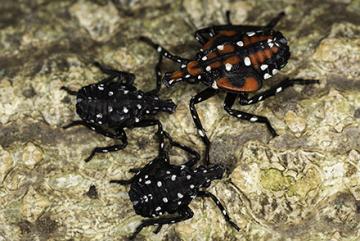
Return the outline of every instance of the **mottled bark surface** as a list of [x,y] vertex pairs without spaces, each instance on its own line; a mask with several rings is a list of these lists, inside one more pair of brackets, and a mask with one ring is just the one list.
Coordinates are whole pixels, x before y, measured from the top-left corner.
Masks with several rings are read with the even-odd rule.
[[[236,108],[268,117],[280,136],[272,139],[264,126],[236,120],[225,113],[222,107],[223,93],[198,105],[199,114],[213,144],[210,155],[211,162],[224,164],[229,169],[224,179],[213,183],[209,190],[220,198],[241,230],[237,232],[227,225],[211,200],[198,199],[191,204],[194,214],[192,219],[182,223],[164,227],[158,235],[152,234],[153,228],[144,229],[138,236],[139,240],[340,240],[360,240],[360,0],[305,0],[251,1],[189,0],[177,1],[73,0],[69,1],[33,0],[2,0],[0,8],[0,240],[126,240],[142,218],[134,213],[125,187],[109,184],[110,179],[130,177],[128,169],[142,166],[156,155],[155,127],[127,131],[129,142],[128,148],[117,153],[98,155],[89,163],[82,162],[93,147],[114,142],[80,127],[64,131],[61,126],[77,118],[75,111],[75,99],[59,89],[63,85],[76,89],[99,80],[104,76],[90,63],[96,60],[118,69],[135,73],[137,87],[148,91],[155,85],[153,68],[157,60],[155,51],[136,39],[142,35],[150,37],[173,52],[189,58],[199,47],[192,35],[195,29],[215,23],[224,23],[224,10],[231,9],[233,23],[263,24],[284,9],[287,15],[277,28],[289,39],[292,56],[286,68],[276,78],[266,81],[270,86],[286,76],[321,80],[321,85],[290,88],[277,96],[255,105]],[[161,97],[173,99],[178,105],[176,113],[159,115],[166,129],[180,142],[191,145],[202,151],[204,147],[195,130],[188,109],[189,98],[205,87],[200,85],[178,85],[171,89],[162,88]],[[174,154],[172,161],[180,162],[182,153]],[[164,69],[174,69],[170,62],[165,62]]]

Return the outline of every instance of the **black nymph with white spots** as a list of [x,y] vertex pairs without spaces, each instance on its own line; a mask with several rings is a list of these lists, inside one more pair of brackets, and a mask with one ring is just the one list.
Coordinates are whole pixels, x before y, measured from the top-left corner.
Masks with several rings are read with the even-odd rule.
[[230,20],[229,12],[227,12],[227,24],[223,25],[217,25],[201,29],[195,32],[195,38],[202,46],[199,52],[191,59],[186,59],[172,54],[161,46],[144,37],[141,39],[156,49],[159,53],[175,62],[180,64],[180,69],[173,72],[166,73],[163,79],[166,86],[172,86],[177,83],[182,82],[196,83],[201,82],[208,87],[190,99],[190,111],[194,122],[199,134],[206,146],[205,158],[205,162],[209,163],[209,158],[210,142],[199,118],[195,105],[210,98],[221,91],[227,92],[224,104],[224,108],[227,113],[236,118],[249,121],[254,123],[256,122],[265,124],[273,137],[278,135],[266,117],[256,115],[233,109],[233,105],[238,96],[240,105],[247,105],[257,103],[277,94],[287,88],[296,84],[304,85],[318,83],[318,80],[288,79],[288,78],[267,90],[256,94],[249,98],[248,93],[255,93],[261,89],[264,81],[270,78],[284,68],[290,56],[288,42],[281,32],[273,30],[285,13],[280,13],[265,26],[233,25]]
[[163,149],[164,134],[160,120],[154,119],[154,115],[160,112],[174,113],[176,106],[171,100],[161,100],[157,95],[160,89],[161,81],[161,74],[160,67],[162,56],[160,56],[159,61],[155,68],[157,84],[154,90],[148,92],[144,92],[136,89],[133,84],[135,77],[133,74],[104,67],[98,63],[94,63],[101,71],[109,76],[97,83],[83,87],[78,91],[74,91],[62,86],[62,89],[66,90],[69,94],[77,96],[76,112],[82,120],[74,121],[64,127],[64,129],[78,125],[83,125],[98,133],[108,137],[120,140],[122,143],[104,147],[98,147],[94,148],[89,156],[85,161],[88,162],[97,153],[102,153],[111,152],[123,149],[127,146],[127,137],[124,128],[133,128],[157,125],[158,129],[157,134],[160,138],[159,149]]
[[200,166],[196,168],[193,167],[200,157],[198,153],[192,149],[179,143],[171,141],[171,145],[182,149],[190,154],[191,158],[183,165],[173,165],[169,163],[169,158],[166,151],[161,151],[159,156],[154,159],[142,169],[132,169],[131,172],[136,172],[135,176],[128,180],[112,180],[111,183],[117,183],[123,185],[130,185],[129,195],[136,214],[149,218],[142,221],[130,238],[133,239],[144,228],[148,226],[158,226],[153,233],[158,233],[164,224],[171,224],[183,221],[192,218],[193,212],[189,207],[190,202],[197,197],[208,197],[212,199],[221,212],[227,222],[234,228],[239,231],[239,227],[231,220],[227,212],[216,196],[211,193],[203,190],[210,186],[212,180],[221,179],[225,170],[221,165]]

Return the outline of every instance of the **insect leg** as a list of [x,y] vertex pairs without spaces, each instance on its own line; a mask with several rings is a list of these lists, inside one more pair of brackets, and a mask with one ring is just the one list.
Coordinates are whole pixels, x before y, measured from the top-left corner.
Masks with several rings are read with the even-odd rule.
[[230,16],[231,13],[228,9],[225,14],[226,16],[226,21],[228,25],[232,25],[231,19]]
[[113,79],[117,77],[122,82],[128,84],[132,84],[135,78],[135,76],[134,74],[109,68],[102,65],[98,62],[94,62],[93,65],[100,69],[100,71],[104,73],[105,74],[110,75],[110,78],[107,78],[100,82],[106,82]]
[[127,180],[112,180],[108,183],[113,183],[121,185],[130,185],[133,181],[132,177],[131,179]]
[[189,60],[172,54],[167,50],[161,46],[155,43],[150,39],[146,37],[142,36],[138,39],[146,43],[155,49],[156,49],[159,54],[175,62],[182,64],[186,64],[190,61]]
[[183,221],[189,219],[193,217],[193,211],[188,207],[182,207],[178,212],[179,215],[174,217],[165,218],[149,219],[143,220],[139,226],[138,226],[134,232],[128,239],[133,240],[142,229],[148,226],[158,225],[161,227],[158,227],[155,231],[159,232],[161,228],[162,225],[168,224],[172,224]]
[[191,148],[180,143],[176,142],[169,138],[171,145],[179,148],[189,153],[191,156],[190,160],[187,161],[184,165],[185,165],[190,168],[200,159],[200,156],[198,152]]
[[160,91],[161,85],[162,76],[161,67],[160,69],[162,62],[163,57],[160,53],[158,63],[156,64],[155,68],[156,84],[156,88],[148,92],[149,94],[156,95]]
[[260,101],[262,101],[283,91],[287,88],[292,86],[296,84],[303,85],[314,84],[319,83],[319,80],[314,80],[294,79],[285,79],[278,84],[274,86],[267,90],[255,95],[250,98],[248,98],[244,96],[240,96],[240,97],[239,101],[240,105],[247,105],[256,103]]
[[201,137],[206,147],[205,154],[205,163],[209,165],[209,160],[210,142],[207,136],[199,118],[195,105],[196,104],[206,100],[211,97],[215,95],[218,91],[212,88],[207,88],[199,93],[195,96],[191,98],[189,106],[192,117],[199,134]]
[[271,20],[270,21],[270,22],[264,27],[268,29],[273,29],[277,24],[285,15],[285,13],[284,12],[280,12],[276,17]]
[[272,135],[273,137],[277,136],[277,134],[273,127],[271,125],[269,121],[266,117],[260,116],[255,115],[237,110],[232,109],[232,107],[234,103],[237,96],[237,95],[238,94],[228,93],[225,99],[224,106],[225,111],[229,113],[230,115],[240,119],[245,120],[252,122],[255,122],[264,123],[267,127],[269,131]]
[[205,191],[199,191],[197,195],[199,197],[210,197],[215,203],[222,213],[222,214],[227,222],[234,228],[238,231],[241,229],[230,219],[230,218],[227,212],[216,196],[209,192]]
[[92,150],[90,155],[85,159],[85,162],[89,162],[93,157],[96,153],[101,153],[114,152],[123,149],[127,146],[128,142],[127,141],[127,137],[125,131],[122,129],[117,130],[115,134],[109,133],[111,132],[107,132],[98,127],[95,127],[95,131],[108,137],[121,140],[122,143],[104,147],[96,147]]
[[59,89],[66,91],[68,94],[76,96],[78,92],[70,89],[67,87],[63,86]]

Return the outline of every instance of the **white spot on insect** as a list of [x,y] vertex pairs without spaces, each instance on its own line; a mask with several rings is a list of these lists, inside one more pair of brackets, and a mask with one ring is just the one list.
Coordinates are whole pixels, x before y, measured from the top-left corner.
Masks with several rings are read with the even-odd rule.
[[159,75],[163,74],[159,71],[159,72],[156,73]]
[[137,108],[140,109],[142,108],[141,104],[137,104]]
[[189,180],[191,179],[191,175],[187,175],[186,179],[187,177],[187,180]]
[[251,122],[255,122],[259,119],[256,117],[251,117],[250,120]]
[[206,71],[211,71],[211,66],[207,66],[206,69]]
[[204,171],[203,169],[203,173],[207,173],[207,172],[206,168]]
[[99,113],[95,116],[98,118],[102,118],[104,116],[100,113]]
[[211,31],[209,34],[210,37],[213,37],[214,35]]
[[171,172],[170,171],[166,171],[166,174],[170,174]]
[[169,202],[167,201],[169,200],[165,197],[161,200],[165,203]]
[[172,175],[171,178],[172,181],[175,181],[176,179],[176,175]]
[[136,117],[135,120],[136,124],[137,123],[140,121],[139,118]]
[[177,193],[177,195],[179,198],[183,198],[183,195],[181,193]]
[[267,42],[269,43],[273,41],[272,39],[268,39]]
[[277,69],[273,69],[272,71],[272,75],[274,75],[278,73],[280,71]]
[[200,97],[196,100],[199,102],[203,99]]
[[151,112],[148,110],[146,110],[146,113],[149,114]]
[[271,75],[267,73],[264,74],[264,79],[268,79],[271,78]]
[[186,165],[181,165],[181,170],[185,169],[186,167]]
[[259,99],[259,101],[263,99],[263,96],[259,96],[258,101]]
[[208,60],[207,59],[207,56],[203,56],[202,59],[204,61]]
[[104,153],[107,153],[109,151],[105,149],[101,151]]
[[98,89],[102,91],[103,89],[104,91],[104,88],[101,84],[100,86],[99,84]]
[[112,106],[108,106],[108,112],[112,112],[113,111],[113,107]]
[[181,59],[177,59],[177,62],[181,63],[182,62]]
[[124,90],[123,92],[124,94],[128,94],[130,92],[128,90]]
[[225,66],[226,70],[229,71],[232,69],[232,64],[228,63],[226,63]]
[[91,127],[91,130],[95,130],[95,127]]
[[144,181],[146,182],[144,183],[148,185],[152,183],[151,182],[150,180],[146,180],[148,181]]
[[199,76],[196,78],[201,79],[201,75],[197,75]]
[[165,51],[164,56],[168,56],[168,53],[166,52]]
[[263,64],[260,66],[261,70],[264,70],[268,68],[268,65],[267,64]]
[[191,76],[192,75],[188,74],[184,77],[186,78],[190,78]]
[[101,121],[97,121],[99,122],[97,123],[101,125],[103,123]]
[[142,182],[142,178],[139,178],[139,182]]
[[180,68],[185,68],[187,66],[184,64],[180,66],[182,67]]
[[202,137],[206,136],[205,135],[203,131],[202,130],[198,130],[199,135]]
[[241,47],[245,45],[244,44],[242,41],[238,41],[237,44],[237,45]]
[[190,185],[190,189],[194,189],[195,186],[192,184]]
[[164,145],[163,141],[160,145],[161,149],[162,147],[163,149]]
[[250,58],[249,57],[245,57],[244,60],[245,67],[246,66],[250,66],[251,64]]
[[247,32],[247,35],[250,37],[255,35],[255,32]]
[[112,96],[114,93],[111,91],[109,91],[108,94],[110,96]]
[[178,201],[178,205],[181,205],[182,202],[180,201]]
[[269,42],[268,45],[271,49],[274,45],[273,42]]
[[237,117],[240,118],[243,116],[240,114],[238,114]]
[[224,49],[224,45],[219,45],[218,44],[217,49],[222,50]]
[[168,82],[169,85],[173,85],[172,84],[175,80],[174,79],[170,79]]
[[145,175],[145,179],[149,178],[148,177],[148,175]]
[[218,86],[216,81],[215,80],[212,84],[212,88],[214,89],[218,89]]
[[175,220],[171,220],[171,223],[175,223]]
[[161,207],[159,206],[154,210],[156,211],[160,211],[161,209]]
[[282,91],[282,87],[279,87],[276,89],[276,93],[278,93]]
[[222,211],[224,215],[228,215],[227,214],[226,210],[224,210]]
[[161,52],[162,51],[162,47],[159,46],[157,49],[158,52]]
[[162,182],[160,181],[158,181],[157,184],[158,187],[161,187],[162,186]]
[[138,99],[142,99],[143,96],[139,94],[137,97]]
[[249,99],[248,104],[250,104],[254,101],[252,100],[250,100]]
[[127,107],[123,107],[123,111],[124,113],[128,113],[129,111]]

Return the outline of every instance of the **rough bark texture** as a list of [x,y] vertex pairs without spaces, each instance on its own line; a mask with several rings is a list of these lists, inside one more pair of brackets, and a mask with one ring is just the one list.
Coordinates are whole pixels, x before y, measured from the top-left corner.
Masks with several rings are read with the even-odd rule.
[[[157,59],[155,51],[136,39],[142,35],[148,36],[175,53],[190,57],[199,47],[192,35],[194,29],[216,23],[224,23],[224,10],[231,9],[233,23],[263,24],[284,9],[287,15],[277,28],[289,39],[292,55],[290,62],[277,78],[268,80],[269,86],[285,76],[320,79],[321,85],[290,88],[277,96],[256,105],[236,108],[267,116],[280,136],[272,139],[264,126],[236,120],[225,113],[222,107],[224,95],[216,96],[198,106],[199,114],[213,144],[211,151],[211,162],[225,164],[228,169],[226,177],[211,186],[210,191],[220,198],[242,231],[237,232],[225,223],[219,211],[210,200],[197,199],[190,205],[195,214],[191,220],[171,226],[165,226],[159,234],[152,234],[153,228],[144,229],[138,236],[139,240],[350,240],[360,240],[360,0],[330,0],[226,1],[214,0],[152,1],[122,0],[103,1],[1,0],[0,8],[0,240],[126,240],[142,218],[134,213],[125,187],[109,184],[110,179],[130,177],[128,169],[142,166],[156,155],[155,128],[128,130],[129,144],[125,150],[111,154],[98,155],[89,163],[82,162],[93,147],[114,142],[80,127],[64,131],[61,126],[76,118],[75,99],[59,89],[63,85],[76,89],[99,80],[104,76],[90,63],[96,60],[119,69],[136,73],[136,87],[146,90],[152,89],[155,83],[153,69]],[[191,96],[203,89],[203,85],[178,85],[171,89],[162,88],[162,97],[171,98],[179,105],[175,114],[159,116],[165,127],[177,140],[203,150],[203,146],[194,128],[188,109],[188,103]],[[169,62],[165,62],[164,69],[175,69]],[[182,161],[174,156],[173,161]]]

